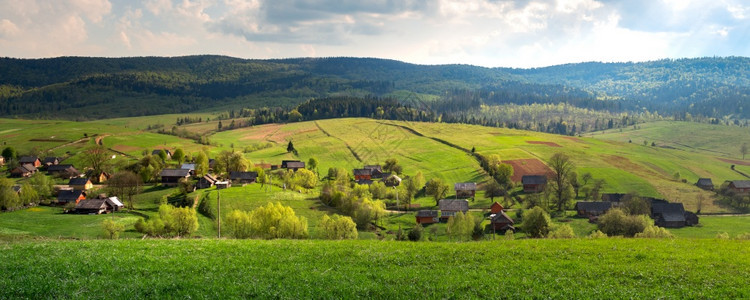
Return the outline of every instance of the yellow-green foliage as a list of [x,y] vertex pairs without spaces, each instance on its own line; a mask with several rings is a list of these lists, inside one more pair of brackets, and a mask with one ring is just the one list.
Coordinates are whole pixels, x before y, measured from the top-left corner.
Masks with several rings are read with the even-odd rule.
[[189,236],[198,229],[199,225],[195,209],[188,207],[177,208],[170,205],[161,205],[159,209],[159,217],[164,222],[165,230],[177,236]]
[[600,230],[610,236],[614,236],[621,235],[629,237],[633,237],[638,233],[643,232],[646,227],[652,222],[647,216],[641,215],[636,216],[632,215],[628,215],[621,209],[617,208],[613,208],[599,218],[598,222]]
[[597,230],[588,235],[588,238],[596,239],[601,238],[606,238],[608,237],[606,234],[599,230]]
[[727,240],[729,239],[729,234],[725,232],[721,232],[716,235],[716,239]]
[[143,218],[139,218],[137,222],[135,223],[135,227],[136,231],[140,232],[152,237],[161,236],[165,233],[165,227],[163,222],[159,217],[153,217],[148,220],[144,220]]
[[329,217],[328,215],[324,215],[321,221],[321,226],[324,231],[326,239],[334,239],[338,240],[343,239],[357,239],[358,235],[357,229],[355,224],[351,217],[337,215],[333,215],[333,217]]
[[353,213],[355,221],[360,228],[365,228],[367,224],[368,224],[381,218],[385,213],[385,203],[381,201],[377,200],[374,201],[367,198],[363,198],[360,202],[356,204],[356,208]]
[[510,240],[514,240],[515,238],[514,232],[510,230],[507,230],[505,233],[505,239]]
[[250,212],[245,212],[237,210],[232,211],[227,218],[227,224],[232,235],[237,238],[258,238],[269,239],[284,238],[299,239],[308,237],[308,226],[307,219],[303,217],[297,217],[294,211],[291,207],[285,206],[279,203],[269,203],[265,206],[262,206]]
[[674,236],[665,228],[660,227],[652,225],[648,225],[644,230],[644,231],[635,235],[636,238],[673,238]]
[[564,239],[575,238],[576,236],[571,226],[566,224],[562,224],[564,225],[557,226],[548,236],[548,238],[559,239]]
[[450,236],[462,240],[471,238],[475,223],[474,217],[470,214],[463,214],[462,212],[458,212],[454,217],[449,218],[447,225],[447,231]]
[[298,169],[294,174],[294,179],[297,185],[301,186],[305,188],[310,189],[317,187],[318,180],[317,175],[311,171],[306,169]]
[[102,227],[107,238],[111,239],[115,239],[119,238],[120,233],[121,233],[125,230],[125,226],[114,221],[110,219],[105,219],[102,223]]
[[523,222],[522,227],[525,233],[534,238],[540,238],[545,237],[548,233],[550,229],[552,222],[550,216],[540,207],[537,206],[525,212],[523,216]]
[[750,233],[742,233],[744,234],[739,234],[736,238],[736,239],[741,240],[750,240]]

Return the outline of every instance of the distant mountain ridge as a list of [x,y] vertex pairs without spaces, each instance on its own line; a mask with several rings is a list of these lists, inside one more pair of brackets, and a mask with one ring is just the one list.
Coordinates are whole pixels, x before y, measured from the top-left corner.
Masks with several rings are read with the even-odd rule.
[[[326,58],[299,58],[260,60],[207,55],[176,57],[138,57],[120,58],[64,57],[44,59],[26,59],[0,58],[0,116],[84,119],[222,110],[244,107],[292,107],[309,99],[336,96],[360,97],[371,96],[401,99],[416,96],[430,101],[463,91],[509,95],[502,103],[569,103],[580,106],[591,106],[592,101],[569,102],[570,98],[586,98],[621,102],[616,105],[604,105],[626,111],[657,111],[668,114],[689,114],[717,118],[750,118],[750,113],[743,110],[750,102],[750,57],[724,57],[664,60],[636,63],[580,63],[529,69],[491,68],[466,65],[418,65],[387,59],[340,57]],[[601,105],[583,108],[601,109]]]

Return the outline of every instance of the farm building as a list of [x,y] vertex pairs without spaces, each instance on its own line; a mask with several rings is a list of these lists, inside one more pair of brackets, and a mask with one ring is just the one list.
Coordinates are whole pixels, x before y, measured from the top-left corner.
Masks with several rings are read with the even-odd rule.
[[[166,158],[167,160],[171,160],[172,154],[169,149],[163,149],[163,150],[166,154]],[[154,156],[159,156],[160,151],[162,151],[162,149],[156,149],[152,151],[151,155]]]
[[74,190],[71,189],[67,190],[60,190],[58,193],[57,200],[59,204],[66,204],[72,202],[76,203],[77,204],[82,200],[86,199],[86,192],[82,190]]
[[360,180],[356,180],[355,182],[360,185],[371,185],[375,182],[373,180],[367,179],[358,179]]
[[416,217],[416,222],[419,224],[428,224],[437,223],[439,220],[438,215],[438,211],[432,210],[421,210],[417,212]]
[[19,164],[22,165],[26,164],[30,164],[37,168],[41,166],[42,164],[39,158],[35,156],[22,156],[19,160]]
[[535,193],[543,191],[547,183],[547,177],[544,175],[524,175],[522,178],[523,191],[527,193]]
[[652,218],[655,220],[655,225],[662,227],[673,228],[679,228],[683,227],[687,225],[686,214],[682,203],[653,203],[651,209]]
[[363,168],[371,171],[371,174],[372,178],[376,178],[377,179],[381,178],[385,178],[384,174],[380,165],[365,165]]
[[305,167],[305,163],[297,160],[283,160],[281,166],[281,168],[297,171],[299,169],[304,169]]
[[603,214],[613,207],[613,202],[606,201],[598,202],[578,201],[575,205],[575,209],[579,217],[587,217],[598,216]]
[[93,188],[93,183],[87,178],[82,178],[78,177],[80,178],[72,178],[68,183],[68,185],[72,187],[75,190],[88,190],[92,188]]
[[745,194],[750,193],[750,180],[735,180],[730,182],[728,188],[733,191],[740,194]]
[[454,185],[454,189],[456,193],[456,197],[459,198],[473,198],[475,195],[477,187],[476,188],[476,183],[470,182],[466,183],[455,183]]
[[230,172],[230,180],[234,183],[248,184],[255,183],[257,179],[258,173],[256,172]]
[[451,217],[455,216],[459,212],[466,213],[469,209],[469,204],[467,200],[461,199],[443,199],[438,202],[441,213],[440,217],[441,221],[447,221]]
[[60,159],[56,157],[44,157],[46,158],[42,161],[42,165],[45,167],[48,167],[53,165],[57,165],[60,163]]
[[180,179],[187,179],[191,176],[189,170],[181,169],[163,169],[160,174],[161,180],[162,185],[167,186],[174,186],[178,185]]
[[210,174],[206,174],[198,180],[196,187],[200,189],[203,189],[212,187],[218,181],[214,176]]
[[108,197],[104,199],[107,201],[107,205],[110,206],[111,209],[109,210],[114,211],[118,211],[124,208],[124,204],[120,201],[118,197],[114,196],[112,197]]
[[101,171],[103,172],[98,173],[94,173],[89,176],[90,179],[91,177],[92,182],[95,183],[99,184],[105,182],[111,178],[113,176],[107,172]]
[[26,163],[28,164],[24,164],[20,165],[12,170],[11,171],[11,175],[14,177],[28,177],[32,175],[38,171],[38,170],[34,165],[30,164]]
[[0,156],[0,166],[5,165],[6,162],[4,157]]
[[490,209],[490,213],[493,214],[495,214],[504,210],[504,208],[500,203],[496,202],[495,202],[491,205]]
[[106,213],[108,209],[108,205],[107,204],[106,199],[84,199],[77,203],[74,209],[76,213],[83,214],[99,214]]
[[195,176],[195,173],[196,165],[192,163],[185,163],[181,165],[180,169],[185,169],[190,171],[191,176]]
[[702,189],[711,191],[714,190],[714,185],[712,182],[711,178],[701,178],[696,182],[696,186]]
[[80,172],[71,165],[69,164],[57,164],[59,165],[54,165],[47,167],[47,175],[55,175],[61,178],[71,179],[80,176]]
[[493,231],[503,233],[509,230],[515,232],[514,221],[502,210],[497,213],[495,213],[490,216],[491,224]]
[[388,175],[390,176],[384,178],[383,181],[386,187],[395,187],[400,185],[402,181],[402,180],[399,176],[395,175]]
[[372,170],[368,169],[355,169],[353,170],[354,178],[356,181],[363,180],[371,180],[372,178]]
[[217,190],[221,189],[225,189],[231,187],[231,183],[228,181],[218,181],[214,183],[216,184],[215,185]]
[[616,202],[618,203],[624,201],[627,194],[621,193],[603,193],[601,197],[601,201],[608,202]]

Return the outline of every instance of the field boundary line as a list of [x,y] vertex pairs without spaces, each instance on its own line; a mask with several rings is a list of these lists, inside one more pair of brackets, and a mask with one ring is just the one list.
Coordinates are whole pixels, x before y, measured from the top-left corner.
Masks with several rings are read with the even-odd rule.
[[313,122],[319,130],[325,134],[330,137],[338,140],[342,142],[351,153],[355,159],[361,163],[363,162],[359,155],[354,150],[347,142],[340,138],[332,135],[324,129],[319,124],[317,120]]

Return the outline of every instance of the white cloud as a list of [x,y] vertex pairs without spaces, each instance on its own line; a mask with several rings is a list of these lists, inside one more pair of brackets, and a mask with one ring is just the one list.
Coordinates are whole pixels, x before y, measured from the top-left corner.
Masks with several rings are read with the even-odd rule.
[[4,19],[0,20],[0,37],[10,37],[14,36],[18,34],[20,30],[19,29],[13,22],[7,19]]
[[94,23],[98,23],[102,21],[103,17],[109,14],[112,7],[111,3],[107,0],[69,0],[71,5],[75,8],[75,10],[79,11]]

